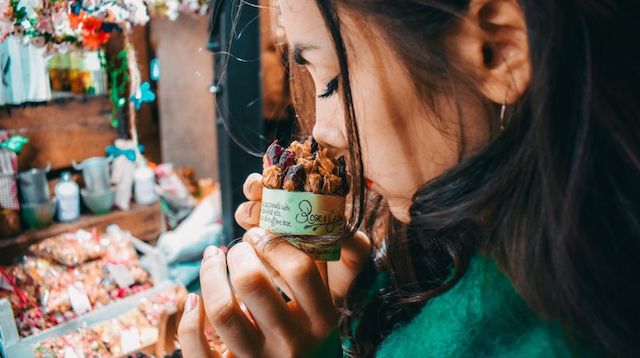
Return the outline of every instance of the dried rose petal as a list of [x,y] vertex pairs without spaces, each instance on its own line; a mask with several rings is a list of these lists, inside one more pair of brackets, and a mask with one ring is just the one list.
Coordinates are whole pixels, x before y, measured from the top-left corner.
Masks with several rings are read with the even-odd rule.
[[271,166],[264,169],[263,174],[263,185],[268,188],[273,189],[281,189],[283,180],[283,175],[280,166]]
[[295,164],[295,157],[293,153],[287,150],[285,150],[280,157],[279,163],[278,164],[281,168],[283,172],[286,172],[289,168],[290,167]]
[[292,165],[288,170],[283,183],[283,189],[289,191],[299,191],[303,189],[305,183],[306,175],[303,165]]
[[301,165],[304,167],[306,173],[308,174],[317,172],[317,168],[316,165],[315,160],[310,159],[306,158],[298,158],[296,164]]
[[265,155],[268,165],[273,165],[279,162],[281,156],[283,152],[283,147],[278,144],[276,139],[267,149]]
[[337,195],[339,194],[342,188],[342,179],[332,174],[324,175],[322,182],[322,193],[326,194]]
[[312,173],[307,175],[306,182],[304,186],[304,190],[307,192],[317,193],[321,193],[322,189],[322,178],[319,174],[315,173]]
[[335,165],[332,160],[328,157],[327,153],[327,149],[320,149],[316,154],[316,159],[319,165],[318,171],[321,175],[326,176],[333,173],[334,169],[335,169]]

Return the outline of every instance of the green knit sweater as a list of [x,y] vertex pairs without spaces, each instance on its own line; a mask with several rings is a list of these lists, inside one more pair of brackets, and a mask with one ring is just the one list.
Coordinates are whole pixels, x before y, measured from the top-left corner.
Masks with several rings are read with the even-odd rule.
[[528,307],[524,300],[517,294],[508,278],[501,272],[493,261],[477,255],[470,264],[468,271],[458,283],[449,291],[429,301],[418,315],[410,322],[392,333],[380,346],[377,357],[548,357],[593,356],[588,349],[567,342],[559,325],[542,321]]

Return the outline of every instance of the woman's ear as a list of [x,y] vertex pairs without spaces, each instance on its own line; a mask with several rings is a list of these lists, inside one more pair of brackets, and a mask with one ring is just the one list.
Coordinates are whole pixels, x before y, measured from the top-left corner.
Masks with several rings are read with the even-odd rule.
[[472,69],[478,81],[480,92],[493,102],[500,104],[511,104],[517,101],[525,92],[529,85],[531,77],[531,65],[529,55],[528,37],[524,15],[517,0],[471,0],[469,10],[461,27],[455,35],[454,49]]

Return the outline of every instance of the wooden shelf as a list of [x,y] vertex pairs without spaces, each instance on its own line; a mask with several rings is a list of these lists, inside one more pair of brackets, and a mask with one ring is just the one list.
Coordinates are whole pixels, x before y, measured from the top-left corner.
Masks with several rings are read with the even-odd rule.
[[49,237],[55,236],[63,233],[80,229],[89,229],[94,227],[103,231],[111,224],[115,224],[119,226],[124,230],[130,231],[136,237],[145,241],[155,241],[160,234],[165,230],[165,224],[164,217],[159,203],[149,206],[139,206],[132,203],[132,208],[128,211],[117,211],[104,215],[99,216],[93,215],[83,215],[79,220],[72,223],[55,223],[48,227],[37,230],[29,230],[24,232],[18,236],[12,238],[0,239],[0,264],[10,264],[16,258],[28,252],[28,247],[32,244]]
[[30,140],[18,157],[20,172],[33,167],[40,168],[46,167],[49,162],[54,170],[71,167],[71,160],[81,161],[93,156],[104,156],[105,147],[113,143],[119,134],[112,126],[110,120],[112,107],[109,98],[104,95],[94,97],[70,98],[57,100],[40,105],[13,108],[9,111],[0,111],[0,128],[7,131],[9,135],[18,134],[25,136]]

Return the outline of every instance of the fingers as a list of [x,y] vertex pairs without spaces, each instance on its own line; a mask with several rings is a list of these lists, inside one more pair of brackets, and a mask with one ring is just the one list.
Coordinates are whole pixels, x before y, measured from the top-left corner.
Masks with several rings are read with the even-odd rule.
[[204,335],[205,325],[205,319],[204,308],[198,295],[192,293],[187,296],[183,315],[180,321],[178,329],[178,337],[181,347],[184,358],[216,357],[220,356],[211,350]]
[[229,269],[230,280],[238,297],[246,306],[257,325],[268,340],[272,337],[281,338],[289,338],[297,334],[299,329],[295,325],[292,317],[284,301],[271,280],[267,271],[251,246],[245,242],[241,242],[230,249],[227,260]]
[[227,271],[226,258],[223,252],[218,248],[211,246],[205,252],[200,272],[200,277],[204,306],[206,315],[218,334],[225,343],[228,349],[238,356],[255,356],[262,343],[263,338],[241,310],[227,279]]
[[261,201],[249,201],[243,203],[239,205],[234,214],[236,222],[242,227],[246,230],[258,226],[259,224],[261,209]]
[[262,182],[262,174],[254,173],[248,176],[243,186],[243,192],[248,201],[239,205],[234,214],[236,222],[246,230],[258,226],[260,218],[262,191],[263,187]]
[[282,239],[269,236],[261,229],[255,228],[246,232],[245,239],[255,248],[255,252],[269,265],[274,268],[287,283],[298,306],[304,313],[310,322],[312,333],[316,336],[324,336],[335,324],[335,314],[333,304],[328,289],[325,285],[313,259],[295,248]]
[[329,285],[334,302],[338,304],[343,300],[353,280],[360,271],[363,264],[369,259],[371,250],[371,243],[368,237],[363,232],[357,231],[353,238],[342,241],[341,256],[339,261],[327,263],[327,273],[329,280]]
[[257,173],[251,173],[247,178],[243,186],[243,192],[246,198],[250,201],[261,201],[263,185],[262,184],[262,175]]

